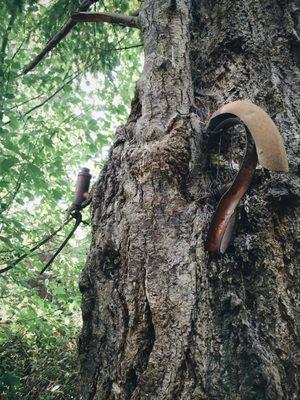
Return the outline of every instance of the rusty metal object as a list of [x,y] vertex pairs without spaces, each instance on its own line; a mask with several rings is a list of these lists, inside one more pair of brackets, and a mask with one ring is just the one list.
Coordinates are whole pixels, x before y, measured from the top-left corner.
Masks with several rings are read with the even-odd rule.
[[87,168],[82,168],[77,177],[76,189],[75,190],[73,205],[79,207],[81,206],[84,201],[88,198],[89,187],[91,178],[91,174],[88,172],[91,171]]
[[278,129],[270,117],[263,109],[248,101],[236,101],[227,104],[222,107],[213,114],[207,128],[209,130],[217,130],[223,127],[221,123],[227,123],[231,125],[230,122],[237,123],[237,116],[248,129],[252,136],[255,143],[259,162],[264,168],[275,171],[288,171],[288,165],[284,143]]
[[75,232],[82,221],[82,215],[80,211],[86,206],[86,202],[89,197],[89,189],[90,181],[92,176],[90,173],[88,168],[81,168],[80,172],[78,173],[73,203],[67,210],[67,219],[69,222],[71,218],[75,218],[75,223],[73,228],[60,246],[47,263],[41,271],[40,274],[43,274],[49,267],[53,262],[62,250],[66,245]]
[[78,173],[73,203],[67,210],[67,221],[70,221],[71,217],[75,219],[75,223],[73,228],[60,246],[47,263],[41,271],[40,274],[43,274],[45,271],[53,262],[62,250],[66,245],[75,232],[82,221],[82,215],[80,211],[85,207],[86,201],[89,197],[89,188],[90,182],[92,175],[88,172],[91,171],[87,168],[81,168],[80,172]]
[[4,268],[0,270],[0,274],[8,271],[14,267],[20,262],[50,240],[59,232],[74,218],[75,222],[74,226],[66,238],[48,262],[44,267],[40,273],[42,274],[52,263],[58,255],[68,242],[82,221],[82,215],[80,211],[84,208],[90,203],[91,199],[89,192],[89,188],[91,177],[91,175],[88,168],[82,168],[77,177],[76,190],[75,188],[74,200],[71,206],[68,208],[66,221],[55,231],[40,242],[28,251],[12,262]]
[[256,167],[258,161],[264,167],[270,170],[279,171],[288,171],[288,164],[283,141],[277,128],[267,113],[253,103],[246,101],[237,101],[225,105],[212,115],[207,128],[208,131],[218,131],[222,128],[234,125],[241,122],[244,124],[248,135],[252,136],[254,143],[253,145],[248,139],[246,153],[241,167],[231,186],[222,197],[218,205],[209,228],[206,247],[209,252],[222,254],[226,251],[233,233],[236,217],[236,208],[240,200],[247,190],[252,180]]

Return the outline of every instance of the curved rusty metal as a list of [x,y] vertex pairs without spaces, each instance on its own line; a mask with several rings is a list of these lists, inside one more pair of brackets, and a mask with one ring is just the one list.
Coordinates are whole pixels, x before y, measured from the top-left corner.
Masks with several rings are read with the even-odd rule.
[[238,117],[248,129],[252,136],[255,143],[259,162],[264,168],[275,171],[288,171],[288,165],[284,143],[278,129],[270,117],[263,109],[248,101],[236,101],[227,104],[222,107],[213,114],[207,128],[209,130],[217,130],[223,127],[221,126],[221,122],[230,124],[230,120],[234,120],[235,124]]
[[217,252],[222,254],[226,251],[233,233],[236,219],[236,208],[240,200],[247,190],[252,180],[256,167],[258,161],[265,168],[276,171],[288,171],[288,165],[284,143],[276,126],[266,112],[254,104],[248,101],[235,101],[224,106],[215,112],[212,116],[207,127],[207,131],[218,131],[223,128],[237,124],[241,122],[244,124],[248,135],[252,136],[254,144],[248,140],[246,151],[242,165],[232,184],[222,197],[218,205],[209,228],[206,245],[206,249],[213,253]]

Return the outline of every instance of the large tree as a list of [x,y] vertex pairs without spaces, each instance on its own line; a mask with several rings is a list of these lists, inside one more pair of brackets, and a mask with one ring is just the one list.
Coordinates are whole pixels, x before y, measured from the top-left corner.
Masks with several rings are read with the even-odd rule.
[[[79,340],[82,392],[85,399],[294,399],[299,396],[297,311],[300,267],[296,265],[297,229],[297,164],[298,160],[297,147],[299,115],[299,1],[277,0],[171,0],[145,0],[137,18],[144,38],[145,63],[142,76],[137,85],[128,122],[118,129],[109,159],[94,187],[92,205],[93,239],[87,264],[81,276],[83,327]],[[287,148],[290,173],[274,173],[260,169],[243,201],[235,237],[224,255],[210,255],[205,251],[204,244],[210,220],[217,203],[215,193],[220,183],[220,174],[227,176],[227,162],[220,162],[218,169],[210,160],[205,125],[210,114],[223,104],[238,99],[248,99],[263,107],[271,116],[279,128]],[[235,140],[238,150],[233,147],[233,152],[240,153],[242,146]]]

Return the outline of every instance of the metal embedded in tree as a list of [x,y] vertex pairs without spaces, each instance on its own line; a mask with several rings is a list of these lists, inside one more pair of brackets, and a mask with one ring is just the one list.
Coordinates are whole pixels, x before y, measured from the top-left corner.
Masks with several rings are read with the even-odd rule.
[[92,177],[90,173],[88,168],[81,168],[81,169],[77,177],[77,179],[73,202],[67,211],[67,219],[69,222],[71,217],[75,219],[75,223],[72,229],[68,235],[60,246],[40,272],[42,274],[52,263],[58,255],[66,245],[75,232],[82,221],[82,215],[80,211],[84,208],[90,203],[91,199],[89,192],[89,188],[91,177]]
[[87,168],[81,168],[81,169],[77,177],[76,187],[75,191],[73,204],[76,208],[76,206],[81,206],[83,202],[87,200],[89,195],[89,188],[91,177],[90,170]]
[[89,191],[90,181],[92,176],[88,168],[83,167],[78,174],[76,184],[73,201],[69,208],[67,210],[67,219],[73,214],[76,218],[76,214],[82,209],[89,205],[91,201],[91,197]]
[[11,262],[4,268],[0,269],[0,274],[9,271],[26,258],[46,243],[48,242],[57,234],[74,218],[75,219],[75,223],[72,229],[68,235],[60,246],[41,271],[41,274],[50,266],[57,256],[65,246],[76,230],[82,221],[82,215],[80,211],[91,203],[91,196],[89,192],[89,188],[91,177],[92,177],[90,173],[88,168],[82,168],[77,177],[77,181],[76,186],[73,202],[67,211],[67,217],[64,223],[56,230],[32,248],[30,250]]
[[276,126],[269,116],[263,109],[248,101],[236,101],[225,105],[215,112],[212,116],[207,127],[207,131],[213,132],[217,132],[221,129],[240,123],[244,125],[247,132],[253,139],[253,144],[248,139],[246,151],[241,167],[232,184],[222,197],[213,216],[209,229],[206,244],[206,248],[209,252],[222,254],[226,251],[233,233],[236,216],[236,208],[240,200],[247,190],[251,182],[258,162],[265,168],[274,171],[288,171],[288,163],[285,149],[282,138]]

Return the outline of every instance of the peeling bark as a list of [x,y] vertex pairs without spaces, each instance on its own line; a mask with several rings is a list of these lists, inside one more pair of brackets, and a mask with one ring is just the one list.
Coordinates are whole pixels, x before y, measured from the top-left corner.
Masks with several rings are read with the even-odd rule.
[[[299,6],[297,1],[265,0],[178,1],[146,0],[139,16],[144,34],[145,64],[142,76],[138,83],[127,125],[118,129],[109,159],[95,186],[92,205],[93,239],[87,265],[81,276],[83,326],[79,341],[82,393],[84,399],[132,399],[296,399],[299,395],[299,318],[299,267],[296,260],[299,189],[297,141],[299,118],[299,92],[296,87],[299,76],[299,20]],[[223,103],[239,99],[248,99],[265,108],[279,127],[286,143],[291,171],[287,174],[276,174],[260,169],[241,207],[237,232],[231,245],[223,256],[209,256],[203,248],[210,220],[217,203],[215,192],[219,185],[216,169],[211,163],[204,127],[209,115]],[[225,166],[220,166],[218,172],[228,175]]]

